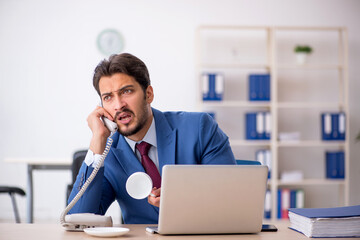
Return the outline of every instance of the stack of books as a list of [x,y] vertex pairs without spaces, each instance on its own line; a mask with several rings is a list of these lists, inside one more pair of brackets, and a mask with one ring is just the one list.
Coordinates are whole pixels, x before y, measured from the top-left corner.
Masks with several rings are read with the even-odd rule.
[[329,237],[360,237],[360,204],[355,206],[332,208],[290,208],[289,211],[290,228],[294,230],[298,231],[302,233],[308,237],[317,237],[322,238]]

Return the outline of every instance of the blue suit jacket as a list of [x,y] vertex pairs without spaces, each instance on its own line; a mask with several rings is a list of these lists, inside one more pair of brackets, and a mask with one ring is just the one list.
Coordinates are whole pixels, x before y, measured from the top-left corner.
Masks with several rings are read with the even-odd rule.
[[[209,115],[204,113],[174,112],[161,112],[155,109],[152,109],[155,121],[158,148],[158,156],[160,171],[160,175],[162,175],[162,166],[169,164],[235,164],[235,159],[229,144],[228,138]],[[129,176],[136,172],[144,172],[144,168],[139,161],[122,135],[117,133],[112,136],[113,140],[112,146],[104,162],[104,167],[100,169],[97,175],[84,194],[69,213],[81,213],[86,212],[100,214],[104,214],[113,201],[117,200],[121,209],[124,223],[131,224],[157,224],[159,209],[149,204],[146,199],[138,200],[131,198],[127,193],[125,186],[126,181]],[[83,163],[81,167],[68,202],[73,199],[91,173],[93,168]]]

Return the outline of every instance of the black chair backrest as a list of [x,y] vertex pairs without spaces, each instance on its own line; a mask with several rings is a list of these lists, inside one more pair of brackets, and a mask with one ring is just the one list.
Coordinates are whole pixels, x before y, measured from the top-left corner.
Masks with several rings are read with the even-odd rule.
[[7,193],[11,194],[15,193],[21,195],[21,196],[25,196],[25,191],[22,189],[18,187],[10,186],[0,186],[0,193]]
[[75,183],[77,175],[82,164],[86,156],[87,152],[87,150],[79,150],[81,151],[76,151],[73,156],[72,171],[72,179],[73,183]]

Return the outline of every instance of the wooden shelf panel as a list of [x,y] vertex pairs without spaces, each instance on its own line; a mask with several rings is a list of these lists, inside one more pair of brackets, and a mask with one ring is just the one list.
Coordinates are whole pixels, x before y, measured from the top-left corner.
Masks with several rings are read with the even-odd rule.
[[254,31],[261,30],[265,30],[269,31],[270,29],[270,27],[268,26],[250,26],[228,25],[203,25],[198,27],[198,30],[256,30]]
[[337,102],[330,103],[326,102],[279,102],[275,105],[280,109],[284,109],[289,108],[289,109],[300,108],[308,108],[310,109],[315,108],[334,109],[338,109],[342,107],[342,104],[341,104]]
[[[289,181],[278,181],[277,185],[280,187],[285,186],[307,186],[326,185],[343,185],[345,184],[345,180],[343,179],[303,179],[305,180],[291,182]],[[272,182],[270,181],[269,181],[270,183]]]
[[282,70],[341,70],[343,69],[343,65],[341,64],[306,64],[302,65],[296,64],[280,64],[276,66],[277,69]]
[[345,141],[325,141],[311,140],[303,141],[299,140],[301,141],[286,141],[278,142],[277,145],[279,147],[338,147],[343,147],[347,144],[346,143]]
[[235,63],[223,64],[212,64],[208,63],[210,64],[203,64],[200,66],[198,67],[205,69],[270,69],[270,65],[266,64],[239,64]]
[[333,27],[315,26],[278,26],[274,27],[275,32],[276,31],[342,31],[347,29],[344,27]]
[[202,104],[205,107],[242,107],[247,108],[245,107],[254,108],[252,107],[259,108],[270,108],[270,102],[259,102],[241,101],[230,101],[224,100],[226,101],[203,101]]
[[338,109],[342,107],[343,106],[339,103],[315,102],[279,102],[273,105],[272,105],[270,101],[239,101],[223,100],[221,101],[204,101],[203,100],[202,105],[208,107],[264,107],[271,108],[269,107],[274,106],[279,109],[283,109],[290,108],[288,109],[301,108],[307,108],[311,109],[315,108],[332,109]]
[[[312,140],[308,140],[306,141],[287,141],[277,142],[276,146],[279,147],[345,147],[347,142],[343,141],[322,141]],[[230,139],[230,144],[233,146],[271,146],[272,143],[271,140],[252,140],[234,139]]]
[[233,146],[245,146],[243,147],[250,146],[270,146],[271,144],[272,143],[268,140],[231,140],[230,138],[230,145]]

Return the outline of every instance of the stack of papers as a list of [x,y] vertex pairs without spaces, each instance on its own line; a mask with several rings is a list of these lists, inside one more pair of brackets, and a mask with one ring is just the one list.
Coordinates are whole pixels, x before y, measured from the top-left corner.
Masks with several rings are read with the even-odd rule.
[[360,237],[360,205],[355,206],[332,208],[290,208],[289,211],[290,228],[294,230],[298,231],[302,233],[308,237]]

